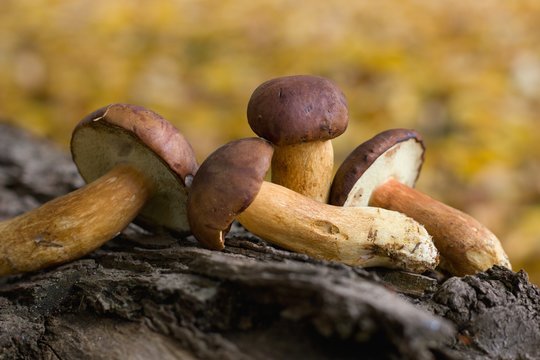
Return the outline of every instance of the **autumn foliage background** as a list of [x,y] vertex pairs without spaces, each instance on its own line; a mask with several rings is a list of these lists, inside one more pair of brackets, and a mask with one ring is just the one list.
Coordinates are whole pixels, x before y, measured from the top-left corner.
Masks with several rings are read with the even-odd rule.
[[360,143],[386,128],[404,127],[417,129],[425,138],[427,157],[417,188],[478,218],[497,234],[511,258],[515,270],[525,268],[535,282],[540,283],[540,1],[445,1],[293,0],[229,1],[59,0],[1,0],[0,5],[0,118],[20,125],[67,146],[72,128],[80,118],[97,108],[115,101],[146,105],[174,123],[191,142],[201,162],[215,147],[237,137],[253,136],[245,117],[246,104],[255,87],[269,78],[293,74],[315,74],[331,78],[342,88],[349,101],[351,122],[346,133],[334,142],[337,164]]

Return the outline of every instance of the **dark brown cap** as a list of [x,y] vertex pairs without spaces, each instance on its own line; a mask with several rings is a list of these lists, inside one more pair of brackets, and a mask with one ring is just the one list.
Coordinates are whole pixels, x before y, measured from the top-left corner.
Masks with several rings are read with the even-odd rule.
[[305,142],[331,139],[340,135],[346,130],[348,123],[348,108],[346,98],[339,88],[331,81],[321,77],[306,75],[297,75],[273,79],[263,83],[254,91],[249,101],[247,109],[248,122],[255,133],[277,145],[290,145]]
[[345,160],[339,168],[334,178],[331,189],[329,204],[341,206],[368,206],[372,191],[391,177],[413,188],[421,170],[425,148],[421,136],[415,130],[401,129],[392,129],[380,133],[357,147]]
[[204,246],[211,249],[220,250],[224,248],[224,234],[228,231],[233,220],[252,203],[260,189],[266,173],[269,169],[273,152],[273,146],[262,138],[246,138],[231,142],[217,149],[203,162],[193,181],[188,198],[187,206],[189,223],[193,234]]
[[137,218],[137,222],[155,229],[161,227],[174,231],[184,233],[189,231],[185,207],[187,195],[185,186],[195,174],[198,167],[192,147],[180,132],[166,120],[154,112],[139,106],[124,104],[112,104],[97,110],[83,118],[73,131],[71,142],[71,153],[80,173],[86,182],[91,182],[103,175],[118,164],[129,164],[140,170],[152,181],[153,194]]

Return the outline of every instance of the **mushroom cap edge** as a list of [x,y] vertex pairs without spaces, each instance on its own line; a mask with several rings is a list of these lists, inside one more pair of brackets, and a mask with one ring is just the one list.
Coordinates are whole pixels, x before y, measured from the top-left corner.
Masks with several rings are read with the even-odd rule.
[[233,141],[222,146],[209,155],[201,165],[197,174],[194,178],[188,197],[187,210],[188,218],[192,233],[205,247],[216,250],[221,250],[224,246],[224,235],[229,229],[236,216],[246,209],[256,197],[260,189],[270,165],[274,149],[269,142],[261,138],[252,137]]
[[361,144],[350,153],[338,169],[333,180],[330,192],[329,203],[333,205],[344,206],[367,206],[373,190],[391,177],[413,188],[419,176],[424,159],[425,147],[421,135],[414,130],[397,128],[384,131]]

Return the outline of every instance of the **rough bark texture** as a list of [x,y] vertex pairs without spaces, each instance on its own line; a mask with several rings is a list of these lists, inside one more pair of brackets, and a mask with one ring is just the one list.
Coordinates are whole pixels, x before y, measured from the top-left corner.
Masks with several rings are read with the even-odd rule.
[[[0,359],[353,359],[540,359],[540,290],[528,282],[525,272],[516,273],[497,267],[475,276],[445,279],[438,274],[418,276],[396,271],[366,270],[312,259],[272,247],[237,226],[233,227],[223,252],[202,249],[191,237],[181,238],[166,234],[149,234],[134,226],[84,259],[36,273],[0,278]],[[48,143],[31,137],[19,130],[0,124],[0,218],[9,218],[82,185],[68,156]]]

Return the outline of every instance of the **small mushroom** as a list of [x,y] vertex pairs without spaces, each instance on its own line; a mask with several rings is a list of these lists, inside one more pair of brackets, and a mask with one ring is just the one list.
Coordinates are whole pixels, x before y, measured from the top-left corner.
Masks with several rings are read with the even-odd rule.
[[368,206],[375,206],[397,211],[406,214],[424,225],[433,238],[435,244],[441,255],[440,267],[455,275],[460,276],[486,270],[495,264],[511,268],[509,260],[496,236],[471,216],[438,201],[418,191],[413,188],[421,170],[425,149],[420,135],[413,130],[393,129],[381,133],[357,147],[346,159],[337,171],[332,185],[329,203],[347,207]]
[[253,92],[247,107],[247,117],[252,130],[258,135],[272,142],[276,147],[272,162],[272,182],[281,185],[318,201],[326,203],[332,179],[334,159],[331,139],[340,135],[346,130],[348,123],[348,109],[345,97],[333,82],[321,77],[305,75],[298,75],[272,79],[262,84]]
[[198,167],[191,147],[178,130],[157,114],[141,107],[122,104],[115,104],[100,109],[84,118],[74,130],[71,142],[72,155],[81,175],[89,184],[80,189],[51,201],[34,210],[0,223],[0,275],[4,275],[36,270],[78,258],[92,251],[118,234],[139,214],[139,221],[144,225],[167,228],[179,232],[189,232],[185,207],[187,196],[185,184],[195,173]]
[[260,138],[248,138],[231,142],[214,151],[202,164],[193,181],[188,197],[188,218],[193,235],[207,248],[218,250],[224,249],[224,237],[235,218],[252,233],[281,247],[317,258],[338,261],[350,265],[398,268],[420,273],[428,269],[432,269],[438,264],[438,253],[427,231],[415,221],[397,212],[375,208],[347,208],[328,205],[318,202],[279,185],[264,181],[264,177],[269,168],[273,151],[271,144]]

